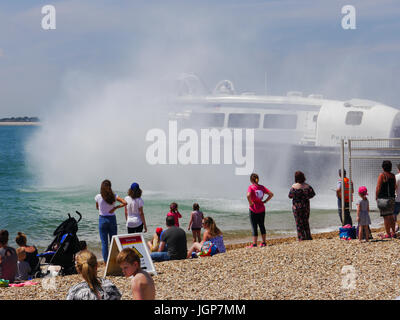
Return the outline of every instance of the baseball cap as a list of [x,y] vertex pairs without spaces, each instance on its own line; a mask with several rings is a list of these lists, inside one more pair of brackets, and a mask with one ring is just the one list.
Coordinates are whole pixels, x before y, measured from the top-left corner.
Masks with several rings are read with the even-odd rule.
[[139,188],[139,184],[135,182],[133,183],[132,183],[130,188],[133,190],[138,189]]
[[157,228],[156,229],[156,234],[160,235],[163,230],[163,228],[159,227]]

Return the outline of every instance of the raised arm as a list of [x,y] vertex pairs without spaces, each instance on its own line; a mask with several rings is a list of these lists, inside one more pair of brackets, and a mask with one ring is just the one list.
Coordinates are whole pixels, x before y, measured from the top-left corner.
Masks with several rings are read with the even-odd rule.
[[270,191],[268,190],[267,192],[268,196],[266,200],[262,201],[265,203],[271,200],[271,198],[275,195]]
[[121,203],[121,204],[115,207],[111,210],[109,212],[111,213],[116,212],[114,211],[120,208],[125,207],[127,206],[127,202],[123,199],[119,197],[116,197],[116,200]]

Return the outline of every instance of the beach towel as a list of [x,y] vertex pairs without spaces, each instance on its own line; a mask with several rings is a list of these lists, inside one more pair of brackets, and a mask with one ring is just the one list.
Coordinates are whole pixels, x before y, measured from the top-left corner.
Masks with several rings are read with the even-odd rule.
[[27,281],[20,283],[12,283],[8,285],[11,287],[22,287],[26,286],[35,285],[39,284],[39,282]]

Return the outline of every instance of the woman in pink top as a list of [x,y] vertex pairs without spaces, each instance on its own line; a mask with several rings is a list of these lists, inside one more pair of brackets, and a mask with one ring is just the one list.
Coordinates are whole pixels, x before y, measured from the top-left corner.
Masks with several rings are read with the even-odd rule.
[[166,215],[169,216],[173,216],[175,220],[175,226],[178,227],[179,227],[179,218],[182,218],[182,215],[179,213],[178,208],[178,204],[174,202],[170,204],[170,212]]
[[[265,208],[264,204],[270,200],[273,196],[272,192],[262,185],[258,184],[259,178],[257,174],[253,173],[250,177],[251,184],[248,188],[247,193],[247,197],[249,204],[249,215],[252,228],[253,244],[249,247],[257,247],[258,229],[259,226],[262,238],[262,242],[261,247],[266,247],[266,231],[264,223],[265,217]],[[264,201],[262,200],[265,194],[268,194],[268,198]]]

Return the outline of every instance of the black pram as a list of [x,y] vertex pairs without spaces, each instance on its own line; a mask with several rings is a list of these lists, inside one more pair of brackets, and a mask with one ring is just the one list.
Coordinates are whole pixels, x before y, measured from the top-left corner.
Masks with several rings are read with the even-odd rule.
[[60,224],[56,229],[53,234],[55,237],[44,253],[37,254],[39,255],[39,265],[44,258],[47,265],[57,265],[61,266],[60,275],[76,274],[75,265],[75,254],[80,251],[80,244],[77,236],[78,224],[82,217],[82,215],[77,211],[75,212],[80,216],[78,221],[68,213],[69,218]]

